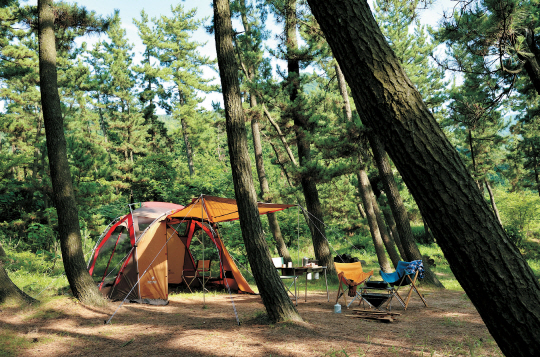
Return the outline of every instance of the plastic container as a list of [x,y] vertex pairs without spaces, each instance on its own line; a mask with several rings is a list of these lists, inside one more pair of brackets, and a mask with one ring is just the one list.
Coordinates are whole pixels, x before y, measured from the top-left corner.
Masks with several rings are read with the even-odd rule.
[[341,313],[341,306],[338,302],[338,304],[335,304],[334,307],[334,313]]

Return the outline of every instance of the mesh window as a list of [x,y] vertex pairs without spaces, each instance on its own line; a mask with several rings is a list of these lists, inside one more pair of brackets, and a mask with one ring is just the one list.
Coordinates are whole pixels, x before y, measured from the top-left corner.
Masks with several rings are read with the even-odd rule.
[[[95,282],[100,282],[104,275],[106,274],[105,283],[114,281],[115,278],[124,260],[131,249],[131,245],[129,235],[127,229],[120,225],[109,238],[106,243],[102,246],[95,264],[95,267],[92,276]],[[118,238],[118,244],[116,244]]]

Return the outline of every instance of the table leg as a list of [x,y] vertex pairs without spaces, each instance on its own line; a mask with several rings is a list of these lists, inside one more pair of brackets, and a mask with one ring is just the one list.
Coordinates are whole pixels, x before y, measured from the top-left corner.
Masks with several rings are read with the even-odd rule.
[[294,275],[294,279],[293,277],[294,282],[295,292],[295,302],[296,306],[298,306],[298,302],[297,304],[298,299],[297,288],[296,284],[297,278],[296,272],[295,270],[293,271]]
[[307,284],[308,278],[307,280],[308,274],[306,271],[305,278],[305,302],[307,302]]
[[327,296],[327,300],[329,303],[329,294],[327,280],[327,269],[325,266],[324,270],[325,280],[326,288]]

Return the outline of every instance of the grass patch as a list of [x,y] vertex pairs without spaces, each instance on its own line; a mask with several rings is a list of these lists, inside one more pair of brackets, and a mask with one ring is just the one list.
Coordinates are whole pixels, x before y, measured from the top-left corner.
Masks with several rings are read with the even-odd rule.
[[17,355],[20,351],[30,347],[32,344],[32,340],[19,336],[13,332],[4,329],[0,329],[0,357],[4,357],[13,356]]
[[9,276],[13,283],[30,296],[38,300],[42,300],[51,297],[63,294],[69,290],[69,284],[64,273],[63,264],[60,259],[50,260],[48,255],[40,255],[29,252],[20,252],[10,249],[9,245],[4,244],[3,247],[7,255],[4,259],[5,268]]

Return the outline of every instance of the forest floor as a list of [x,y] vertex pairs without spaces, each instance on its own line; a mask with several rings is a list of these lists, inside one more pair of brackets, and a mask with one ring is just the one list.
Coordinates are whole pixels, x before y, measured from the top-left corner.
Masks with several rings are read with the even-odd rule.
[[[425,307],[417,295],[413,296],[406,312],[394,299],[391,311],[401,313],[394,322],[390,323],[348,317],[353,312],[346,309],[341,298],[342,314],[334,314],[335,290],[331,290],[329,302],[325,292],[309,290],[306,303],[302,292],[297,309],[305,322],[269,324],[266,320],[266,314],[260,296],[213,293],[203,294],[172,294],[168,306],[154,306],[126,303],[119,308],[110,325],[105,323],[119,306],[119,302],[110,302],[103,309],[85,306],[67,297],[54,298],[35,306],[23,308],[0,307],[0,356],[237,356],[503,356],[473,305],[463,292],[421,288],[430,307]],[[235,310],[241,323],[237,324]]]

